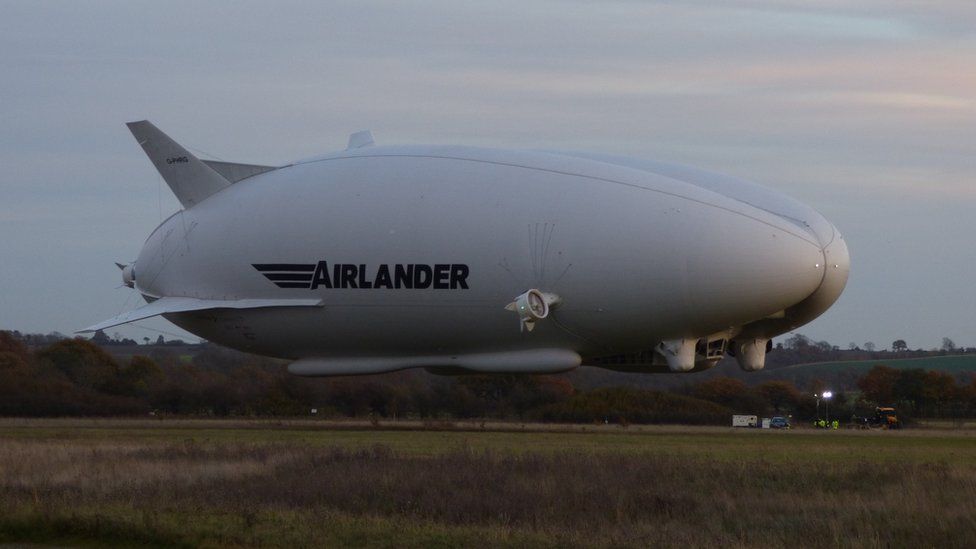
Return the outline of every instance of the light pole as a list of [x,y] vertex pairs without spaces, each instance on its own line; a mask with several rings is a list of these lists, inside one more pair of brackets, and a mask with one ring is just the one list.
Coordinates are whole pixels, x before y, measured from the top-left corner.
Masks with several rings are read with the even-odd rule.
[[819,407],[821,395],[818,393],[814,395],[816,399],[816,421],[819,421],[820,418],[819,413]]
[[826,421],[829,427],[830,422],[829,417],[829,401],[832,396],[832,391],[823,391],[822,395],[825,405],[825,413]]

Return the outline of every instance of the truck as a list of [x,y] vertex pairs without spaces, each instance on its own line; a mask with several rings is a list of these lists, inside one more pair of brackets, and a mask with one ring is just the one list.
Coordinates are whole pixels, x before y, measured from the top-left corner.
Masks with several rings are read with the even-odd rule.
[[897,429],[901,427],[895,408],[891,407],[884,407],[880,406],[876,408],[875,417],[872,423],[874,427],[890,429]]
[[863,416],[853,415],[849,428],[868,429],[897,429],[901,428],[901,423],[897,415],[895,408],[888,406],[879,406],[875,408],[875,413],[872,417],[871,415]]
[[754,428],[758,427],[758,416],[754,415],[745,415],[737,414],[732,416],[732,427],[750,427]]

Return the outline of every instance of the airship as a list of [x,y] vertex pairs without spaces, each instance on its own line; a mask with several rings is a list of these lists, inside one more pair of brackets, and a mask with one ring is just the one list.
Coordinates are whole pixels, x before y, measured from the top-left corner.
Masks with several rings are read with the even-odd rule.
[[588,365],[627,372],[680,373],[704,371],[729,354],[748,372],[762,369],[773,338],[818,318],[840,297],[849,275],[849,253],[841,232],[813,208],[758,184],[681,165],[595,153],[444,146],[380,146],[368,131],[351,134],[347,149],[275,167],[199,159],[146,120],[126,125],[183,207],[151,232],[135,262],[120,265],[123,283],[142,295],[147,304],[83,330],[87,333],[159,315],[206,340],[243,351],[290,360],[289,372],[307,376],[374,374],[418,367],[446,375],[470,373],[557,373]]

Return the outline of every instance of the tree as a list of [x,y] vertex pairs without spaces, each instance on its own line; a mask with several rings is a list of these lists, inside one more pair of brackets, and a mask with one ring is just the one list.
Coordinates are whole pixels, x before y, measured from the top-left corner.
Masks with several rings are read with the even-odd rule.
[[945,408],[951,401],[961,396],[959,389],[953,376],[947,373],[938,371],[927,371],[923,391],[923,397],[926,402],[934,405],[936,409],[932,410],[938,415],[942,416]]
[[827,386],[823,380],[819,378],[812,378],[806,381],[806,389],[809,394],[819,394],[823,393]]
[[874,352],[876,348],[876,346],[873,342],[869,341],[865,343],[864,348],[869,352]]
[[901,371],[894,385],[894,397],[900,401],[906,401],[911,403],[913,413],[919,413],[928,401],[926,393],[927,372],[924,369],[907,369]]
[[785,342],[785,346],[789,349],[794,350],[801,350],[806,348],[810,346],[811,342],[809,338],[801,334],[795,334],[787,338]]
[[968,385],[960,388],[958,392],[958,396],[962,401],[966,403],[971,411],[976,411],[976,376],[973,376]]
[[0,375],[14,373],[26,373],[30,367],[27,361],[21,356],[14,352],[0,350]]
[[942,340],[941,350],[947,352],[955,352],[957,349],[957,347],[953,340],[947,337],[943,337]]
[[892,351],[897,352],[906,351],[908,348],[906,341],[902,339],[896,339],[892,344]]
[[24,361],[28,361],[30,357],[30,353],[26,345],[20,340],[18,332],[0,331],[0,352],[8,352],[17,356]]
[[99,390],[114,380],[118,374],[119,368],[114,358],[99,347],[88,340],[78,338],[61,340],[38,352],[37,356],[41,364],[49,368],[62,372],[73,383],[82,387]]
[[785,381],[770,381],[759,385],[756,389],[758,393],[764,397],[774,409],[777,412],[787,409],[794,409],[800,399],[800,392],[791,382]]
[[747,391],[745,383],[740,380],[728,377],[717,377],[699,383],[693,388],[692,393],[694,397],[724,405],[731,406],[741,395]]
[[894,388],[901,374],[898,370],[883,365],[879,365],[874,367],[866,374],[857,381],[857,385],[861,389],[863,398],[878,405],[887,405],[893,403],[895,399],[895,393]]
[[106,391],[115,394],[136,397],[147,397],[151,391],[159,386],[164,379],[163,371],[149,358],[137,355],[131,358],[128,365],[120,369],[118,375],[113,382],[106,386]]
[[861,350],[856,342],[849,342],[848,347],[848,349],[852,351],[859,350]]
[[732,410],[717,404],[685,396],[655,391],[624,387],[602,388],[583,393],[578,393],[563,401],[545,406],[535,411],[534,416],[547,421],[562,421],[585,422],[599,421],[653,423],[712,424],[726,425]]

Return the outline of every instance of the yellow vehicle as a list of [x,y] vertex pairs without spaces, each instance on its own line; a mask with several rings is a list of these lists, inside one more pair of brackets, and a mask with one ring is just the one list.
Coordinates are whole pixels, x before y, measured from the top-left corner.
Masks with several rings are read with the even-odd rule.
[[895,408],[891,407],[876,407],[876,415],[872,426],[880,428],[897,429],[901,427]]

